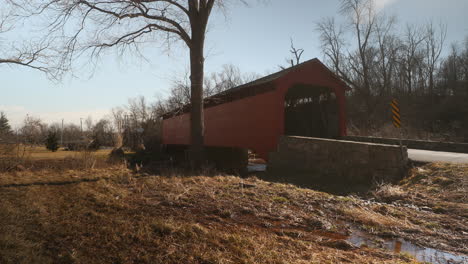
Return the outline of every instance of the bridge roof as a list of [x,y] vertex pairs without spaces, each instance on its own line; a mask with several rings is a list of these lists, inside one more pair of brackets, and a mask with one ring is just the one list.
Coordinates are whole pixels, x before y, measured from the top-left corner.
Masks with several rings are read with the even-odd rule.
[[[254,96],[277,88],[273,85],[271,85],[273,82],[287,74],[307,64],[316,63],[323,67],[332,74],[330,75],[343,85],[344,89],[349,90],[349,86],[341,80],[332,72],[318,59],[315,58],[266,76],[245,84],[232,88],[208,97],[204,99],[204,107],[206,108],[241,99],[250,96]],[[182,107],[166,113],[163,116],[164,119],[179,115],[190,111],[190,104],[187,104]]]

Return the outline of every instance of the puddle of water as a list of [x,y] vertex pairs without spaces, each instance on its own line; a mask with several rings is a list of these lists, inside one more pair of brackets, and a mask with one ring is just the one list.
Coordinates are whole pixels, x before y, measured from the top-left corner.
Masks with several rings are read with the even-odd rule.
[[468,264],[468,256],[454,254],[430,248],[420,247],[402,239],[394,239],[388,240],[376,238],[366,233],[357,230],[353,230],[350,236],[345,240],[356,246],[366,245],[372,247],[384,248],[392,251],[396,253],[400,253],[404,252],[413,255],[418,261],[436,264]]
[[265,164],[259,164],[253,163],[249,163],[247,168],[248,170],[248,172],[261,172],[266,171],[266,169],[267,165]]

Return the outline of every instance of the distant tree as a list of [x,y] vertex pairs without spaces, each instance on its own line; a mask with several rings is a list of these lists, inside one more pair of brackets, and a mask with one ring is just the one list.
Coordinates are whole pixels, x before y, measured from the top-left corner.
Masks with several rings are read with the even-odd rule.
[[53,152],[57,151],[59,147],[58,141],[58,137],[56,131],[50,130],[48,133],[45,144],[47,149]]
[[352,55],[351,64],[352,72],[359,84],[355,87],[364,99],[366,110],[369,114],[372,110],[371,101],[372,75],[371,73],[372,55],[371,37],[375,29],[376,21],[376,17],[374,1],[370,0],[342,0],[340,10],[341,14],[347,17],[348,26],[353,29],[353,33],[355,37],[357,49],[356,53]]
[[377,63],[374,64],[373,75],[374,73],[374,82],[377,89],[376,94],[387,96],[392,94],[394,81],[396,64],[398,60],[398,53],[401,47],[399,37],[395,34],[396,16],[387,16],[383,15],[377,17],[375,27],[375,33],[373,37],[375,42],[375,49],[377,50],[376,57]]
[[[346,19],[344,25],[336,25],[334,18],[325,18],[316,24],[316,29],[320,35],[321,47],[327,60],[340,78],[346,82],[353,89],[353,93],[358,94],[363,101],[365,111],[371,114],[373,107],[371,100],[374,77],[372,72],[373,64],[375,60],[376,50],[373,45],[373,35],[376,31],[378,14],[375,12],[374,0],[340,0],[340,12]],[[355,47],[354,51],[347,50],[347,46],[350,46],[345,37],[346,30],[354,42],[351,46]],[[377,32],[382,33],[382,31]]]
[[114,148],[118,149],[122,147],[123,146],[123,142],[125,123],[125,115],[126,113],[124,108],[120,107],[116,107],[111,110],[111,112],[113,123],[113,127],[115,128],[114,139]]
[[349,84],[353,83],[349,78],[345,68],[346,60],[345,50],[346,42],[344,34],[345,30],[343,25],[337,24],[333,16],[324,18],[316,24],[316,30],[320,35],[321,48],[323,53],[325,57],[325,62],[334,70],[337,75]]
[[92,130],[92,140],[93,140],[90,146],[90,148],[97,150],[99,147],[104,146],[113,146],[114,144],[114,132],[110,121],[106,119],[100,119],[94,126]]
[[86,131],[88,131],[88,132],[92,130],[93,128],[93,121],[92,116],[88,116],[85,120]]
[[19,132],[20,132],[23,139],[23,142],[29,144],[41,144],[43,143],[46,136],[47,130],[47,125],[44,123],[38,118],[33,117],[28,115],[24,120],[23,126],[21,127]]
[[219,72],[212,73],[204,80],[205,86],[205,92],[204,96],[207,97],[241,85],[255,80],[262,77],[256,73],[242,73],[239,67],[232,64],[224,64]]
[[3,112],[0,112],[0,135],[7,135],[12,133],[11,128],[9,124],[9,122],[6,116]]
[[426,25],[426,37],[425,39],[426,49],[424,52],[426,55],[426,69],[429,81],[428,86],[432,101],[434,99],[435,89],[435,73],[438,62],[443,49],[446,36],[447,29],[446,25],[440,24],[438,31],[434,26],[432,22],[431,22]]
[[304,49],[300,48],[296,48],[294,44],[293,40],[291,37],[290,42],[291,42],[290,51],[292,58],[290,58],[286,59],[286,61],[289,65],[285,67],[286,66],[279,66],[281,70],[282,69],[283,70],[289,67],[292,67],[296,65],[300,64],[301,58],[304,51]]
[[81,129],[79,125],[74,124],[70,123],[71,124],[65,124],[63,130],[63,138],[64,142],[77,142],[82,140],[83,139]]
[[[258,73],[243,73],[238,66],[231,64],[224,64],[219,71],[206,74],[204,80],[204,98],[211,96],[224,91],[241,85],[255,80],[261,77]],[[188,74],[186,74],[180,78],[174,78],[169,97],[168,97],[163,104],[167,111],[175,110],[189,103],[190,103],[190,84]]]
[[424,33],[424,28],[413,25],[407,24],[403,36],[402,44],[403,44],[402,50],[403,52],[401,60],[401,75],[404,77],[406,89],[407,94],[411,96],[416,88],[415,84],[422,65],[423,57],[422,45],[426,37]]

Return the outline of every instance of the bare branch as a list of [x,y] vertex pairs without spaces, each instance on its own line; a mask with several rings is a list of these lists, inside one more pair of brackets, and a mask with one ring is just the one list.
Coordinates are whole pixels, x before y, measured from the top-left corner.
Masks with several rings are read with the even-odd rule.
[[[292,37],[290,40],[291,42],[291,48],[290,52],[291,52],[295,59],[295,65],[299,64],[300,62],[301,57],[304,51],[304,49],[300,48],[299,49],[295,48]],[[294,64],[290,65],[293,66],[294,66]]]
[[[32,40],[28,40],[21,44],[16,42],[11,42],[9,46],[0,47],[0,65],[11,65],[27,67],[41,71],[45,73],[53,79],[57,79],[60,73],[59,69],[55,66],[53,66],[53,52],[51,42],[43,39],[38,41]],[[8,38],[10,35],[13,39],[15,35],[14,28],[15,24],[22,22],[19,18],[13,11],[14,5],[7,1],[6,5],[4,5],[0,11],[0,34],[5,34]]]

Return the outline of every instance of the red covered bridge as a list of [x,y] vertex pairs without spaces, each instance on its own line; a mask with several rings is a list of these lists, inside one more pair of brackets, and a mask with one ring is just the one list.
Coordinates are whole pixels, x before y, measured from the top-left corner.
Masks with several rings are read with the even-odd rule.
[[[290,135],[333,138],[346,135],[345,104],[345,91],[349,89],[345,83],[340,80],[323,64],[317,59],[313,59],[292,67],[240,86],[225,91],[205,99],[204,103],[205,145],[210,146],[239,148],[250,149],[267,161],[268,153],[276,150],[278,140],[281,135]],[[165,114],[163,122],[163,143],[167,145],[190,145],[190,119],[189,106]]]

